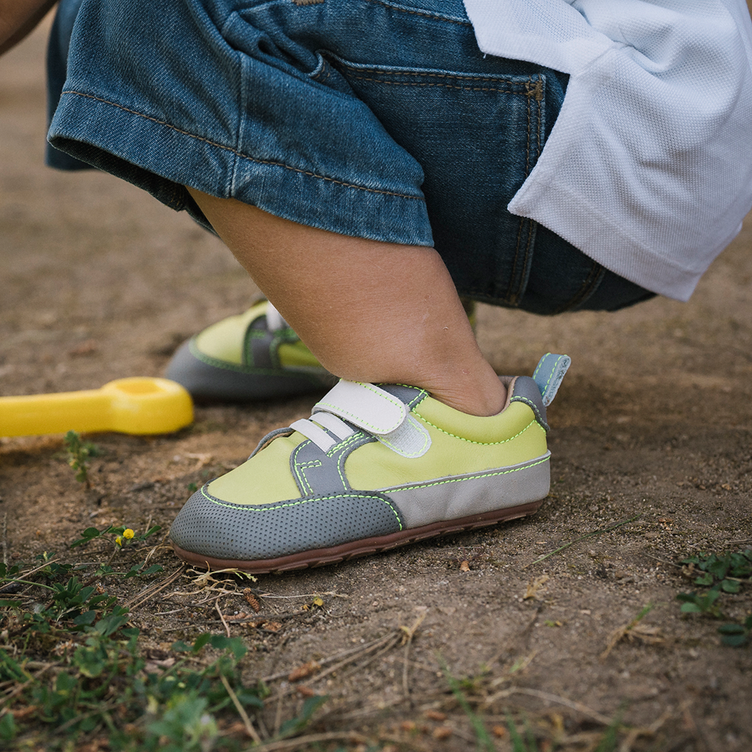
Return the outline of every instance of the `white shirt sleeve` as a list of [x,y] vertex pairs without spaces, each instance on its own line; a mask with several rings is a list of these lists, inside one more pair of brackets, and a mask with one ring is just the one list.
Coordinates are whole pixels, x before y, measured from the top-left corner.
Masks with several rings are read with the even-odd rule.
[[743,0],[464,0],[481,51],[494,55],[531,62],[571,74],[563,107],[539,161],[508,207],[512,213],[534,219],[553,230],[610,270],[646,288],[685,301],[712,260],[733,239],[752,204],[752,23]]

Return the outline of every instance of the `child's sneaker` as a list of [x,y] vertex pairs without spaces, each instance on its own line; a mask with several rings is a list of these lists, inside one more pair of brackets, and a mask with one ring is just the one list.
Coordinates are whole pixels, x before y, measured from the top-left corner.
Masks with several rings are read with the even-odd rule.
[[208,327],[183,344],[174,355],[166,370],[166,377],[181,384],[197,400],[232,402],[243,402],[294,396],[318,391],[322,393],[336,383],[337,379],[324,369],[272,305],[263,299],[242,314],[226,318]]
[[249,459],[230,473],[205,485],[190,498],[172,525],[171,538],[178,556],[197,565],[259,572],[280,571],[330,563],[390,548],[432,536],[488,525],[534,513],[548,492],[550,479],[546,411],[570,363],[568,356],[548,354],[540,362],[533,377],[501,377],[508,388],[507,405],[497,416],[481,417],[464,414],[430,397],[426,391],[411,386],[383,386],[341,381],[313,408],[312,417],[266,435]]
[[[208,327],[183,344],[177,351],[168,365],[165,377],[181,384],[196,401],[246,402],[288,397],[317,392],[323,393],[338,381],[319,362],[270,302],[262,299],[243,314],[228,317]],[[475,304],[469,300],[463,300],[463,305],[471,323],[475,323]]]

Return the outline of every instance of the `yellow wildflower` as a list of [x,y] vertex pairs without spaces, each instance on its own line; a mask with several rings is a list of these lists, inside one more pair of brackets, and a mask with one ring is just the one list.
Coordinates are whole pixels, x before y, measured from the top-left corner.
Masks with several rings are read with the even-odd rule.
[[118,536],[115,538],[115,542],[118,546],[122,546],[123,544],[123,540],[122,536]]
[[123,537],[129,540],[133,538],[135,534],[133,530],[129,528],[126,528],[123,533]]

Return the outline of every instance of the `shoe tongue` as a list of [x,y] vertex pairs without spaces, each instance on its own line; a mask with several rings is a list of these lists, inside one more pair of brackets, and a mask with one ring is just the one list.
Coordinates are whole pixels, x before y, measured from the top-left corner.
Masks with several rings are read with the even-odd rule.
[[269,302],[267,304],[266,317],[267,327],[269,331],[275,332],[289,327],[287,323],[276,308]]
[[388,434],[398,429],[405,421],[409,412],[407,406],[397,397],[376,385],[342,380],[313,407],[313,412],[326,411],[345,419],[352,424],[377,436]]

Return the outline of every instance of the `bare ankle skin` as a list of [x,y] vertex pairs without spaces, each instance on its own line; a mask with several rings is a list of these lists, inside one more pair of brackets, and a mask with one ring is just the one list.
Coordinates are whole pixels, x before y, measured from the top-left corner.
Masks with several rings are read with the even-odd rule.
[[347,380],[377,383],[404,383],[427,389],[433,397],[462,412],[480,416],[495,415],[503,409],[507,391],[481,353],[450,276],[440,256],[433,248],[399,245],[339,235],[282,219],[232,199],[221,199],[188,189],[219,235],[260,288],[325,367],[334,374]]

